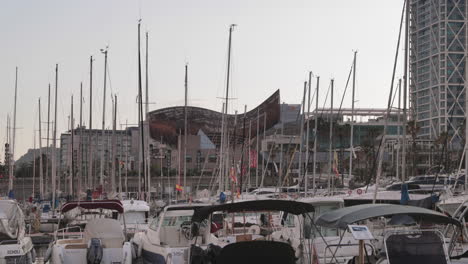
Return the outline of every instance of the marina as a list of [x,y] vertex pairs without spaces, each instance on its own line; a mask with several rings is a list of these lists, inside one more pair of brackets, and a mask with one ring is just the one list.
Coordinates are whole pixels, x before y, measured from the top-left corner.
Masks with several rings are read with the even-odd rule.
[[0,264],[100,264],[273,264],[468,264],[468,95],[468,0],[406,0],[387,2],[360,0],[338,3],[318,1],[268,2],[241,0],[237,2],[203,0],[198,3],[139,0],[131,3],[108,0],[65,4],[47,0],[42,3],[8,3],[0,13],[0,24],[13,25],[1,17],[22,19],[5,32],[5,47],[0,46],[0,81],[2,85],[0,134],[4,144],[0,166]]

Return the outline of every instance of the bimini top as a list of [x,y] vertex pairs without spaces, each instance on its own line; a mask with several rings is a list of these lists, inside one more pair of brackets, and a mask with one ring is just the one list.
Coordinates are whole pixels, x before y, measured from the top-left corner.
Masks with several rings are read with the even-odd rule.
[[124,213],[124,209],[122,204],[120,200],[114,200],[106,200],[84,201],[74,201],[65,203],[62,207],[61,210],[62,213],[65,213],[77,207],[80,207],[84,209],[107,209],[117,211],[120,213]]
[[310,212],[314,212],[314,206],[310,204],[300,202],[284,200],[254,200],[250,201],[238,202],[233,203],[229,203],[218,205],[208,206],[195,209],[192,219],[193,222],[200,222],[207,218],[210,214],[214,212],[221,211],[230,213],[235,212],[267,211],[281,211],[297,215],[304,214]]
[[422,220],[428,222],[446,224],[453,224],[459,226],[461,226],[460,222],[452,218],[446,216],[438,212],[419,207],[388,204],[364,204],[360,205],[352,206],[331,211],[320,215],[315,221],[316,225],[327,227],[346,229],[348,225],[365,220],[378,217],[389,217],[395,215],[407,215],[412,217],[415,221]]

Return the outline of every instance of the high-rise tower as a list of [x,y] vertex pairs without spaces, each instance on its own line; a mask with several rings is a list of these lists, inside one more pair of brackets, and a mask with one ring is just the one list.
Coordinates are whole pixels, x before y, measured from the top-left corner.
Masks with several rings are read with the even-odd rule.
[[412,117],[416,120],[418,135],[423,138],[437,140],[441,134],[448,133],[448,143],[455,147],[460,147],[461,140],[464,136],[465,100],[465,58],[467,14],[466,8],[468,0],[408,0],[410,4],[410,98]]

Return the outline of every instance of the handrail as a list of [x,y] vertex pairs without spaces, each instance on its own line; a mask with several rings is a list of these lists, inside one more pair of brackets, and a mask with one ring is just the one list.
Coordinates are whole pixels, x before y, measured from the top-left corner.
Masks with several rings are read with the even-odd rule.
[[55,237],[55,239],[59,239],[58,238],[59,233],[61,233],[62,237],[60,238],[65,239],[66,234],[64,233],[69,233],[68,231],[71,229],[76,229],[80,230],[78,232],[74,232],[75,235],[73,236],[77,236],[77,234],[79,238],[83,238],[83,231],[80,226],[69,226],[71,227],[67,227],[60,229],[56,230]]

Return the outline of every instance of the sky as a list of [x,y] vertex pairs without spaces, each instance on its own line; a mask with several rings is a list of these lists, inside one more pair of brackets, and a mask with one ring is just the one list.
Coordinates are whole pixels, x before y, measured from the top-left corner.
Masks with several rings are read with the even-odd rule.
[[[12,116],[15,81],[15,67],[18,67],[18,88],[15,159],[34,146],[34,134],[38,145],[39,113],[38,100],[41,99],[42,130],[43,146],[46,138],[48,87],[50,82],[52,90],[51,123],[54,111],[55,65],[59,64],[57,108],[57,137],[68,129],[72,94],[74,98],[75,126],[79,121],[80,83],[83,83],[83,124],[89,127],[89,59],[93,55],[93,128],[101,128],[103,109],[104,56],[99,50],[108,46],[108,76],[106,102],[106,128],[111,126],[111,96],[116,94],[118,103],[117,125],[137,124],[137,48],[137,24],[141,17],[141,47],[143,59],[145,55],[145,32],[149,35],[148,67],[149,111],[184,104],[184,66],[188,63],[188,104],[220,111],[225,91],[229,24],[237,24],[232,36],[232,64],[229,113],[242,112],[246,104],[248,110],[254,108],[279,88],[282,103],[301,103],[303,84],[311,70],[320,80],[319,102],[322,106],[331,78],[335,80],[335,106],[339,105],[353,58],[353,51],[357,50],[356,85],[356,107],[384,108],[388,99],[403,0],[235,0],[85,0],[75,1],[53,0],[1,0],[0,19],[0,140],[2,147],[6,139],[7,115]],[[344,97],[344,108],[352,105],[349,91]],[[397,78],[403,74],[399,63]]]

